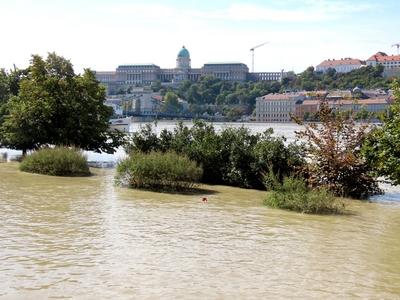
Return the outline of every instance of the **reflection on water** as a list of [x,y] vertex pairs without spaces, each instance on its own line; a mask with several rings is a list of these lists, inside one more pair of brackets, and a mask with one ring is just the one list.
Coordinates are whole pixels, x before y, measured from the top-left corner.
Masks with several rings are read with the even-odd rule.
[[262,206],[263,192],[216,186],[207,186],[215,192],[208,195],[208,203],[203,203],[200,195],[163,194],[118,188],[113,185],[113,170],[96,170],[96,175],[88,178],[59,178],[17,172],[17,164],[0,164],[0,276],[0,298],[33,299],[56,298],[111,299],[133,298],[138,299],[241,299],[296,298],[338,299],[345,298],[396,299],[400,294],[400,206],[396,203],[367,203],[355,201],[348,206],[352,214],[345,216],[311,216],[270,209]]

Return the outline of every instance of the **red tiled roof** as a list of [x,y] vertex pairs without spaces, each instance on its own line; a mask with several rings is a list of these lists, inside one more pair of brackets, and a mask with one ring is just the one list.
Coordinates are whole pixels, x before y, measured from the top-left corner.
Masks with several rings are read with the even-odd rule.
[[324,61],[317,66],[319,67],[332,67],[342,65],[363,65],[363,61],[362,61],[358,59],[349,58],[346,58],[338,60],[334,59],[329,59]]
[[163,100],[163,96],[159,95],[153,95],[152,97],[154,100],[161,101]]
[[367,61],[383,62],[390,61],[400,61],[400,55],[392,55],[390,56],[383,52],[377,52],[377,53],[371,56]]

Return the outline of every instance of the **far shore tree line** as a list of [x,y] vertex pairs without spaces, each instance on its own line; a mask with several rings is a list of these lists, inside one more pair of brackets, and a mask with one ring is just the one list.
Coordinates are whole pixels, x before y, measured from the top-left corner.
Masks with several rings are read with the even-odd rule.
[[[260,82],[255,82],[250,80],[245,82],[231,82],[222,80],[209,75],[201,77],[198,82],[185,81],[177,87],[163,87],[160,81],[156,81],[151,84],[151,89],[155,92],[159,92],[168,99],[179,98],[188,102],[190,112],[195,115],[200,115],[205,113],[212,115],[217,113],[226,117],[230,120],[236,120],[245,115],[251,115],[254,111],[256,102],[256,98],[271,93],[275,93],[295,91],[345,90],[352,90],[357,87],[363,89],[382,89],[386,90],[390,89],[394,79],[383,77],[384,66],[378,65],[374,67],[368,66],[346,73],[338,73],[333,69],[329,69],[324,73],[315,71],[314,67],[309,67],[304,71],[298,74],[289,71],[287,75],[282,81]],[[182,106],[175,102],[172,106],[170,102],[162,107],[163,112],[182,113]],[[357,116],[358,119],[367,119],[370,117],[377,118],[378,116],[370,116],[368,112],[360,111]],[[130,89],[124,90],[121,88],[116,94],[129,93]],[[315,115],[306,116],[311,120],[315,120]]]
[[[65,160],[58,157],[68,156],[71,161],[77,159],[81,174],[87,174],[87,170],[82,168],[82,158],[60,149],[64,148],[112,153],[122,144],[131,159],[118,167],[120,180],[126,179],[135,187],[168,184],[182,187],[191,186],[186,180],[198,180],[203,183],[228,185],[249,188],[265,189],[275,191],[266,203],[269,205],[306,212],[333,212],[341,209],[333,196],[363,199],[380,192],[377,179],[381,175],[395,184],[400,184],[400,85],[396,81],[390,86],[394,89],[395,102],[381,127],[361,126],[356,125],[353,117],[335,113],[327,105],[322,105],[318,115],[321,125],[303,124],[301,120],[295,120],[304,127],[297,135],[299,141],[290,144],[282,137],[275,137],[270,129],[261,134],[255,134],[244,128],[227,128],[218,133],[212,125],[196,120],[191,128],[179,123],[173,131],[163,130],[158,136],[149,124],[128,138],[123,133],[110,130],[108,122],[113,110],[104,105],[106,95],[104,89],[95,78],[94,73],[87,69],[81,74],[75,74],[70,61],[51,52],[46,59],[36,55],[32,56],[31,64],[26,70],[0,71],[0,146],[20,150],[24,153],[54,146],[58,154],[47,152],[37,156],[37,160],[48,162],[58,160],[60,165],[65,164]],[[201,92],[192,84],[182,88],[182,93],[187,93],[196,98]],[[176,97],[170,93],[167,98],[171,108],[180,105]],[[158,169],[161,174],[168,174],[168,180],[152,178]],[[207,85],[217,87],[224,83],[206,78]],[[36,166],[33,157],[25,166]],[[192,170],[190,176],[185,175],[185,168]],[[253,87],[260,87],[262,83],[255,83]],[[246,98],[246,92],[242,90],[242,96]]]
[[[383,77],[384,66],[378,65],[374,67],[370,66],[365,67],[346,73],[337,73],[333,68],[324,73],[315,71],[314,67],[307,68],[304,72],[297,74],[290,72],[287,77],[283,78],[282,82],[255,82],[251,81],[245,82],[229,82],[210,76],[204,76],[197,82],[185,81],[177,88],[163,88],[159,82],[155,82],[152,86],[153,91],[159,92],[163,95],[172,93],[178,97],[185,100],[189,103],[191,112],[199,114],[206,112],[210,114],[217,112],[224,115],[233,120],[243,115],[250,115],[254,111],[256,98],[271,93],[275,93],[291,91],[345,90],[352,90],[357,87],[367,89],[390,89],[393,79]],[[357,118],[369,117],[360,113]]]

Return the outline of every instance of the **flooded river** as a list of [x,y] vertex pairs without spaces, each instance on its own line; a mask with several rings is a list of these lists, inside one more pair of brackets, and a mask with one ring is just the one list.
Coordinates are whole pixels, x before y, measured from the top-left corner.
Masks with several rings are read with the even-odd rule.
[[[215,186],[204,186],[203,194],[189,195],[164,194],[125,189],[113,186],[114,169],[95,170],[95,176],[84,178],[60,178],[18,172],[16,163],[0,163],[0,299],[7,299],[280,299],[297,298],[318,299],[400,299],[400,202],[366,202],[352,201],[346,216],[312,216],[270,209],[261,205],[265,192]],[[203,196],[209,197],[207,204],[200,201]]]

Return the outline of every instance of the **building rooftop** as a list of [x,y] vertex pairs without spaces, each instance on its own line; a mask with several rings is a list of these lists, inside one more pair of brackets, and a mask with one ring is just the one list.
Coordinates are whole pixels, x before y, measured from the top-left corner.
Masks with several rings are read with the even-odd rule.
[[353,95],[351,91],[345,90],[337,90],[335,91],[330,91],[326,97],[329,99],[330,98],[353,98]]
[[279,101],[289,100],[293,100],[293,98],[301,97],[304,96],[299,93],[271,93],[273,94],[268,94],[261,97],[262,100]]
[[114,71],[95,71],[94,70],[95,74],[104,75],[114,75],[117,73]]
[[141,64],[129,64],[119,65],[118,68],[126,68],[143,67],[158,67],[158,68],[160,67],[152,63],[147,63],[143,64],[143,63]]
[[343,65],[362,65],[365,63],[359,59],[349,58],[343,58],[341,59],[331,59],[325,60],[317,66],[322,67],[333,67]]
[[383,62],[392,61],[400,61],[400,55],[392,55],[390,56],[383,52],[377,52],[377,53],[371,56],[367,61]]

